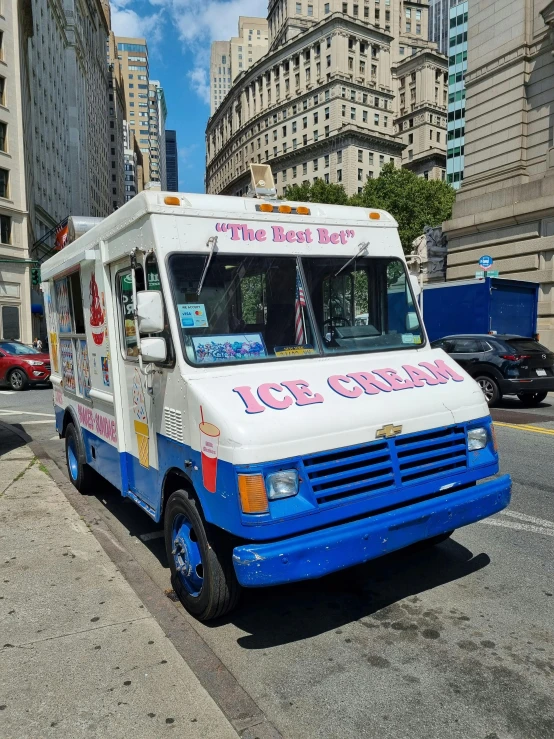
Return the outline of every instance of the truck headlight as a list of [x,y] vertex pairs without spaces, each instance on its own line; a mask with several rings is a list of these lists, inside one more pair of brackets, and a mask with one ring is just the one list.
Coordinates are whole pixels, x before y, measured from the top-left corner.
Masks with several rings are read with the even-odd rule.
[[469,451],[474,451],[482,449],[486,447],[488,440],[488,433],[487,428],[481,427],[468,430],[468,440],[467,442]]
[[266,478],[266,482],[267,496],[270,500],[274,500],[293,496],[298,493],[298,488],[299,482],[297,470],[287,470],[269,474]]

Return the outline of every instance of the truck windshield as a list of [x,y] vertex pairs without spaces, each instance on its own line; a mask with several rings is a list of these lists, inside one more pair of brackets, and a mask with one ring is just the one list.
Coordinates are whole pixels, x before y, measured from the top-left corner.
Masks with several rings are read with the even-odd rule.
[[313,309],[317,326],[322,337],[323,353],[354,353],[408,348],[423,343],[423,333],[418,318],[404,264],[398,259],[364,257],[358,258],[345,267],[345,260],[341,257],[303,257],[302,261],[307,283],[307,288]]
[[[170,257],[169,266],[175,304],[187,361],[195,365],[267,360],[334,353],[351,353],[408,348],[422,343],[423,337],[403,262],[397,259],[359,257],[345,267],[345,259],[341,257],[321,257],[307,258],[235,255],[216,253],[209,264],[199,296],[197,291],[206,263],[206,256],[175,254]],[[318,332],[314,330],[309,303],[310,301]],[[307,278],[304,285],[301,265]]]
[[170,257],[169,265],[178,320],[181,328],[186,357],[189,362],[196,365],[276,359],[313,354],[319,354],[306,305],[296,257],[229,255],[215,253],[205,276],[200,294],[196,293],[206,262],[206,256],[175,254]]

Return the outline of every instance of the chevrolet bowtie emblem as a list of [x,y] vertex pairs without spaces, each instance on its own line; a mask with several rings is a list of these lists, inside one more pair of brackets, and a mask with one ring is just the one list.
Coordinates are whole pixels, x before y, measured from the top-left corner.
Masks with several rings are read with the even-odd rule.
[[376,439],[385,438],[392,438],[402,432],[402,426],[400,425],[396,426],[392,424],[388,424],[377,430],[376,435]]

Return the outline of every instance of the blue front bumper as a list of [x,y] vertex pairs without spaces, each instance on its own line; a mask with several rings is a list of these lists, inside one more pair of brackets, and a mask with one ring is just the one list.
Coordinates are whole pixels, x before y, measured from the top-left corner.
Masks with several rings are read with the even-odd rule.
[[498,512],[509,504],[511,495],[511,479],[508,474],[487,482],[383,513],[270,543],[248,543],[235,548],[233,554],[234,567],[239,581],[245,587],[262,587],[321,577],[335,571],[371,560],[414,543],[473,523]]

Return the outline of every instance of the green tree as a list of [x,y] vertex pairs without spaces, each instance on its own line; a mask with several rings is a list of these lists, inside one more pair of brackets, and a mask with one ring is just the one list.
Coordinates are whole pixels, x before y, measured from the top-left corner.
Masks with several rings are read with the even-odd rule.
[[444,221],[450,218],[455,197],[455,190],[446,182],[439,180],[427,180],[404,168],[395,168],[394,164],[390,163],[383,166],[379,178],[367,180],[362,192],[351,197],[349,202],[353,205],[386,210],[397,220],[401,242],[405,253],[411,253],[413,240],[422,234],[424,226],[438,226]]
[[325,183],[322,179],[318,179],[312,183],[304,183],[300,185],[293,185],[287,188],[285,194],[285,199],[298,202],[326,203],[344,205],[348,203],[348,197],[342,185],[333,183]]

